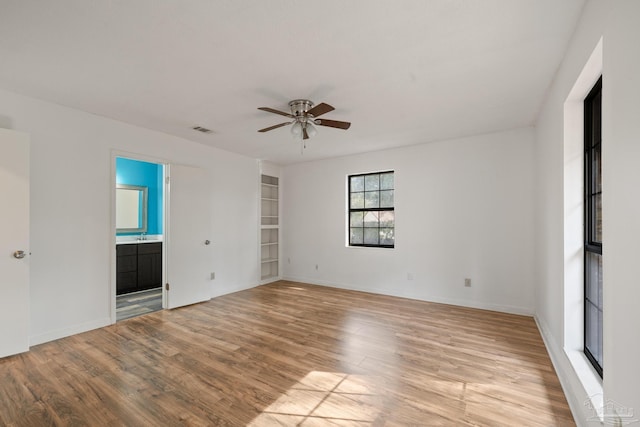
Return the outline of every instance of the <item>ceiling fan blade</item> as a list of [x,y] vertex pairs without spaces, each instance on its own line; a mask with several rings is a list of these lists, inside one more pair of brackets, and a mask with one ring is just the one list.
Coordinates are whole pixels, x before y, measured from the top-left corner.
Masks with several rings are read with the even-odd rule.
[[307,132],[306,128],[307,127],[303,128],[303,140],[309,139],[309,136]]
[[282,123],[272,126],[262,129],[258,130],[258,132],[265,132],[284,126],[288,125],[292,122],[286,122]]
[[308,109],[307,114],[317,117],[321,115],[334,110],[334,107],[331,106],[325,103],[320,103],[309,110]]
[[333,120],[323,119],[317,119],[317,120],[313,122],[318,125],[336,128],[343,129],[345,130],[349,128],[351,124],[350,122],[346,122]]
[[294,118],[296,116],[294,116],[289,113],[284,112],[267,107],[258,107],[258,109],[264,111],[273,113],[285,116],[290,118]]

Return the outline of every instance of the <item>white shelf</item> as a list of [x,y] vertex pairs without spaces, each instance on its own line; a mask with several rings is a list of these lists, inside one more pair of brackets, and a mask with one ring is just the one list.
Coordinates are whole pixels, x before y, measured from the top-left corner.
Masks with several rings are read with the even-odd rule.
[[260,218],[261,225],[260,240],[260,248],[261,280],[277,279],[279,276],[279,215],[279,178],[262,174],[261,179],[261,192],[260,197],[261,205]]

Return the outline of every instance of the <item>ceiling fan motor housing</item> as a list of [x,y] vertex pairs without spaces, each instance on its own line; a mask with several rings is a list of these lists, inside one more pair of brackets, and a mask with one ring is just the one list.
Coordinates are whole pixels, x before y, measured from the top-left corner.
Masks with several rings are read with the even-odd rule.
[[291,110],[291,114],[297,117],[304,117],[309,110],[314,106],[314,103],[308,100],[300,99],[289,102]]

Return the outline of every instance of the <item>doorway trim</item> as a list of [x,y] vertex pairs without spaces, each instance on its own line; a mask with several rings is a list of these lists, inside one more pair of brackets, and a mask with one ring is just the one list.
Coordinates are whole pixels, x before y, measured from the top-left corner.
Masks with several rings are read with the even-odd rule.
[[[117,157],[163,165],[163,234],[162,257],[162,283],[166,283],[166,271],[167,259],[166,242],[169,231],[167,227],[168,198],[167,195],[167,179],[169,172],[169,161],[165,159],[142,154],[113,149],[111,149],[110,164],[111,177],[109,181],[110,185],[109,191],[110,197],[110,220],[108,236],[110,259],[109,299],[110,313],[110,324],[115,324],[117,320],[116,309],[116,294],[117,290],[116,281],[117,276],[116,269],[117,256],[116,255],[116,159]],[[167,300],[166,289],[162,285],[162,308],[165,309],[167,305]]]

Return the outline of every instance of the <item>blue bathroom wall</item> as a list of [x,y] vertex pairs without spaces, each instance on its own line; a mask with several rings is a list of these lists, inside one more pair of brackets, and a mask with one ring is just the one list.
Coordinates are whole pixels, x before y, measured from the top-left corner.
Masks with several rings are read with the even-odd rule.
[[[148,187],[148,229],[147,234],[152,235],[159,235],[163,234],[163,180],[164,174],[163,169],[163,165],[124,158],[116,157],[116,183],[121,184],[143,186]],[[118,233],[118,235],[137,234],[139,233]]]

